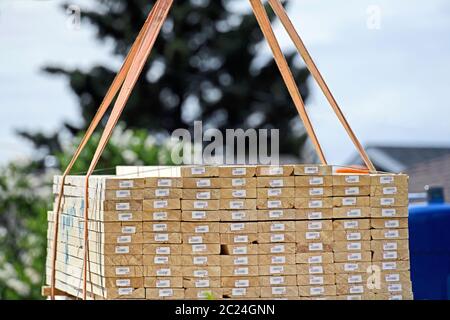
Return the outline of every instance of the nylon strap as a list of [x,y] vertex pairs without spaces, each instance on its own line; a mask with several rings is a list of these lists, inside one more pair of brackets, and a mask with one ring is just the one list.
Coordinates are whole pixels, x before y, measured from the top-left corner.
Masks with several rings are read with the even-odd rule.
[[325,156],[317,137],[307,112],[298,87],[295,81],[294,77],[278,42],[273,30],[268,16],[265,10],[264,6],[260,0],[250,0],[254,14],[267,41],[272,51],[274,58],[279,69],[293,101],[302,120],[305,126],[307,133],[311,140],[322,163],[327,164]]
[[89,196],[88,192],[89,184],[89,178],[92,174],[108,142],[124,108],[139,77],[163,25],[166,19],[174,0],[160,0],[155,5],[155,14],[146,31],[142,42],[133,61],[132,62],[128,73],[123,84],[101,137],[88,171],[85,178],[85,196],[84,219],[84,240],[85,246],[84,250],[83,295],[84,301],[87,296],[87,271],[89,262],[88,251],[89,253],[88,224],[89,218],[88,214],[89,202]]
[[352,141],[365,164],[371,173],[377,173],[376,169],[348,122],[346,118],[320,72],[317,67],[305,45],[283,6],[279,0],[268,0],[275,13],[279,18],[306,64],[307,67],[317,82],[347,133]]
[[101,120],[110,106],[114,98],[122,85],[129,70],[132,62],[142,41],[144,33],[154,15],[155,11],[153,8],[148,17],[135,42],[132,46],[121,68],[107,92],[104,99],[101,104],[86,132],[67,167],[62,176],[59,188],[59,191],[55,213],[55,227],[53,241],[53,253],[51,275],[51,299],[55,300],[56,268],[56,259],[58,242],[59,222],[66,178],[70,173],[74,165],[78,159]]

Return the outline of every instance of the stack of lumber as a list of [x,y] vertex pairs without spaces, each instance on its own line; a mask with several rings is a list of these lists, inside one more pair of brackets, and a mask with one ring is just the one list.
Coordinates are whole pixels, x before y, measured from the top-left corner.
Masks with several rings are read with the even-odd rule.
[[[404,175],[384,174],[372,175],[336,174],[331,166],[313,165],[285,166],[134,167],[118,167],[116,176],[94,176],[89,180],[89,256],[87,290],[94,299],[350,299],[413,299],[409,268],[408,225],[408,177]],[[82,297],[84,257],[84,177],[68,176],[65,181],[62,210],[59,223],[56,263],[56,288],[78,298]],[[55,212],[48,212],[47,284],[50,284],[55,223]],[[62,182],[61,177],[54,177],[54,192],[57,196]]]

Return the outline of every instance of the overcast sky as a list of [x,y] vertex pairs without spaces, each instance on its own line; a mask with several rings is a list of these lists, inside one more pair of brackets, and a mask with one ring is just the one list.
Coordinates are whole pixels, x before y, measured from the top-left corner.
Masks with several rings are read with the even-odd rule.
[[[416,145],[450,145],[450,112],[448,94],[450,87],[450,2],[446,0],[291,0],[290,14],[334,94],[363,144]],[[95,41],[93,29],[84,24],[78,31],[69,27],[70,17],[60,9],[61,0],[0,0],[0,163],[30,155],[31,148],[14,134],[14,129],[43,130],[49,132],[58,129],[64,119],[75,123],[79,117],[76,99],[62,78],[49,77],[39,71],[42,66],[50,63],[86,68],[96,63],[118,66],[120,62],[111,59],[109,45]],[[350,158],[353,152],[352,147],[317,87],[313,84],[313,96],[308,102],[311,116],[330,162],[338,165]],[[293,47],[281,28],[276,26],[285,49]],[[75,4],[93,4],[92,0],[71,0]]]

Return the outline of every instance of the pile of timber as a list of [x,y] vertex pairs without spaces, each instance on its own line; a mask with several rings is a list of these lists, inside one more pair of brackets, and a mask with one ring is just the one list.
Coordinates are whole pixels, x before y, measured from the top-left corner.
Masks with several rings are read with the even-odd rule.
[[[412,299],[408,239],[408,176],[392,174],[363,175],[353,174],[335,174],[331,166],[311,165],[286,166],[133,167],[118,167],[116,176],[94,176],[89,181],[88,223],[89,249],[87,288],[90,298],[101,299],[380,299]],[[81,299],[83,290],[85,178],[78,176],[68,176],[65,181],[57,244],[56,267],[56,289]],[[50,285],[54,242],[55,212],[48,212],[47,284]],[[54,192],[57,197],[62,179],[55,176]]]

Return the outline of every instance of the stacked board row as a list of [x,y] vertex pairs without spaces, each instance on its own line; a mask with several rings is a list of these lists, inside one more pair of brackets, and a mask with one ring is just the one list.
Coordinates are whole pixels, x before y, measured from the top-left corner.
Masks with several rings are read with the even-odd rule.
[[[119,167],[116,176],[92,177],[89,182],[89,267],[87,288],[94,298],[109,299],[382,299],[413,299],[409,269],[408,224],[408,178],[404,175],[385,174],[373,175],[338,174],[329,166],[307,165],[287,166],[143,167]],[[56,263],[56,287],[75,297],[82,297],[84,256],[84,205],[85,181],[83,177],[69,176],[65,181],[62,211],[59,224]],[[55,217],[54,212],[49,212],[47,278],[50,283]],[[58,194],[63,180],[55,176],[54,193]]]

